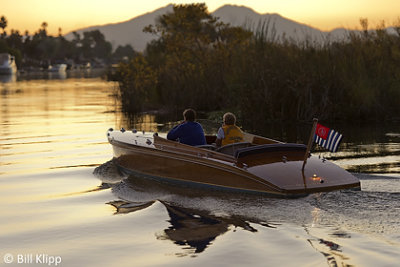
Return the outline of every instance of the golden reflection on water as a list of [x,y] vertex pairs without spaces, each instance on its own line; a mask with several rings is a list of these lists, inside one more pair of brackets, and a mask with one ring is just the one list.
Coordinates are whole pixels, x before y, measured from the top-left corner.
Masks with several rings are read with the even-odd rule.
[[123,127],[135,128],[136,130],[148,132],[158,132],[158,125],[159,125],[155,120],[156,118],[154,114],[141,114],[140,117],[135,118],[133,122],[129,123],[127,125],[123,126],[125,125],[120,126]]
[[[273,266],[293,263],[293,258],[301,265],[321,266],[325,261],[318,253],[334,256],[336,239],[326,235],[331,230],[322,226],[329,210],[341,213],[343,209],[334,209],[330,206],[315,207],[305,215],[307,225],[309,217],[315,238],[310,241],[314,248],[310,250],[309,242],[310,236],[288,218],[272,226],[250,217],[232,217],[212,215],[208,212],[170,204],[152,199],[141,204],[124,201],[126,191],[137,197],[143,196],[149,198],[146,191],[135,191],[130,187],[122,187],[119,195],[104,183],[93,177],[93,168],[111,160],[112,150],[106,139],[106,131],[109,127],[154,131],[159,127],[153,114],[146,114],[132,120],[121,115],[118,101],[114,98],[115,84],[98,79],[67,79],[54,81],[48,80],[37,80],[0,84],[0,211],[0,249],[12,253],[34,253],[41,252],[61,256],[66,266],[89,266],[93,265],[112,266],[148,265],[152,263],[160,265],[167,263],[171,266],[186,265],[194,262],[176,260],[178,255],[185,256],[202,251],[199,265],[211,265],[216,262],[223,262],[232,265],[239,262],[248,264],[259,263]],[[296,201],[286,202],[275,201],[270,205],[256,209],[257,215],[264,212],[263,221],[275,220],[282,208],[283,218],[297,216],[294,212],[308,206],[307,200],[301,200],[301,208],[289,208]],[[373,239],[371,243],[384,249],[382,263],[391,263],[399,245],[388,246],[377,239]],[[355,239],[340,240],[337,244],[348,250],[370,239],[361,237],[357,243]],[[363,258],[372,259],[370,248],[363,248],[351,253],[352,259]],[[352,151],[345,151],[339,162],[346,164]],[[343,200],[344,194],[326,204],[331,205]],[[370,157],[367,161],[373,163],[382,159]],[[221,201],[215,200],[208,208],[212,209]],[[396,223],[395,216],[391,214],[385,216]],[[242,205],[234,206],[235,211],[241,211]],[[185,195],[182,202],[191,200]],[[373,152],[382,153],[382,147]],[[397,154],[388,155],[396,160]],[[395,143],[393,152],[399,151]],[[371,180],[371,188],[377,185]],[[358,223],[356,219],[349,223]],[[286,257],[289,250],[291,257]],[[349,265],[354,261],[346,261]]]
[[[112,207],[105,204],[113,197],[110,189],[106,186],[98,185],[98,180],[92,176],[93,169],[112,158],[112,150],[106,138],[106,132],[109,127],[120,128],[132,124],[130,120],[121,114],[118,100],[114,97],[116,84],[96,78],[91,79],[36,80],[0,83],[0,201],[1,219],[0,228],[6,231],[0,234],[0,239],[6,238],[10,253],[16,249],[17,254],[24,252],[22,241],[27,245],[25,235],[29,235],[36,248],[44,247],[47,254],[53,250],[44,240],[48,239],[53,240],[53,235],[67,240],[71,238],[55,229],[67,228],[75,236],[81,226],[106,220],[114,212]],[[135,120],[137,129],[148,131],[155,131],[157,126],[152,115],[147,115]],[[63,248],[59,241],[50,241],[56,243],[58,247]]]
[[102,200],[96,206],[84,200],[102,194],[110,195],[110,190],[98,188],[98,180],[93,179],[92,171],[94,167],[112,158],[112,151],[105,137],[106,130],[125,120],[118,112],[117,100],[112,96],[116,85],[94,77],[93,79],[43,80],[19,81],[0,85],[0,208],[5,219],[1,225],[9,236],[27,231],[39,231],[63,225],[72,225],[87,222],[110,214],[111,210]]
[[320,220],[320,209],[316,207],[311,211],[312,222],[311,225],[313,227],[319,224]]
[[118,111],[119,107],[116,100],[112,95],[116,85],[96,78],[95,79],[43,80],[24,81],[6,84],[0,84],[1,97],[0,142],[1,151],[0,164],[0,174],[4,175],[29,173],[66,167],[77,166],[77,161],[81,167],[100,163],[97,158],[94,162],[93,157],[105,150],[97,144],[107,144],[105,133],[109,127],[124,124],[124,118]]

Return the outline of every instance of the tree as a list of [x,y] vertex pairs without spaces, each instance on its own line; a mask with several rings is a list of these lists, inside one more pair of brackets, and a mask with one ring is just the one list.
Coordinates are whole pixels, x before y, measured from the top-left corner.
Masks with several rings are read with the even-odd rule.
[[3,31],[3,35],[5,35],[5,29],[7,26],[8,22],[5,16],[1,16],[0,21],[0,29],[1,27]]
[[83,38],[81,41],[82,47],[81,47],[83,55],[87,60],[93,59],[94,58],[109,59],[111,55],[112,50],[112,46],[110,42],[106,41],[104,35],[98,30],[93,30],[95,31],[85,32],[83,34]]
[[39,29],[39,34],[42,39],[43,37],[43,39],[47,37],[47,31],[48,23],[46,22],[42,22],[41,27],[40,31]]
[[130,44],[123,46],[118,46],[114,53],[113,54],[113,60],[122,61],[122,60],[131,59],[135,56],[136,53]]
[[[161,39],[150,44],[146,50],[148,58],[152,58],[156,65],[162,63],[158,67],[163,78],[163,87],[160,91],[165,102],[173,102],[177,105],[190,105],[199,109],[207,110],[220,107],[228,104],[223,96],[227,93],[224,74],[229,72],[230,59],[236,45],[240,45],[251,38],[252,33],[238,27],[233,27],[219,21],[209,13],[205,4],[191,4],[187,5],[174,5],[172,13],[168,13],[159,17],[156,24],[146,27],[145,31],[158,35]],[[153,52],[158,56],[151,56]]]
[[[187,106],[191,106],[197,109],[206,110],[218,109],[229,104],[225,95],[229,93],[226,84],[226,73],[229,73],[231,58],[238,46],[245,45],[253,34],[239,27],[232,27],[219,21],[209,13],[205,4],[189,4],[187,5],[174,5],[173,11],[157,18],[156,24],[145,27],[144,31],[159,36],[158,40],[152,41],[146,48],[143,60],[139,61],[136,59],[135,64],[129,64],[121,65],[120,70],[125,80],[120,83],[121,95],[130,95],[134,96],[143,95],[143,92],[153,92],[147,95],[146,100],[176,108],[181,109]],[[143,68],[149,71],[152,75],[157,77],[153,83],[145,83],[135,80],[141,77],[134,73],[142,73]]]
[[48,26],[48,23],[46,22],[42,22],[41,26],[43,31],[47,31],[46,30]]
[[18,30],[11,30],[11,32],[7,39],[6,40],[7,44],[12,48],[20,50],[20,51],[23,50],[23,36],[21,36]]

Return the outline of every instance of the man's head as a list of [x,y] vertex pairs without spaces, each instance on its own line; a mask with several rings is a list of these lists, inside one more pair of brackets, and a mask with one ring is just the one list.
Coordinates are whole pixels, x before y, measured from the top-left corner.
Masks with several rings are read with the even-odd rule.
[[183,113],[183,114],[185,121],[193,121],[191,122],[195,121],[196,117],[196,112],[192,109],[186,109]]
[[226,113],[225,113],[223,117],[223,121],[225,125],[235,125],[236,121],[236,118],[234,114],[230,112]]

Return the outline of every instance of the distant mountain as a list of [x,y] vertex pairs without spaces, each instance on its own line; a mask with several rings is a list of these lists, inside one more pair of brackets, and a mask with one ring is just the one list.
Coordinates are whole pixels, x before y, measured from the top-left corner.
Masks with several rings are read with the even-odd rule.
[[[344,29],[337,29],[331,32],[324,32],[310,26],[296,22],[292,20],[283,17],[277,14],[260,14],[249,8],[244,6],[225,5],[213,12],[212,15],[219,18],[222,22],[231,24],[233,26],[242,26],[253,31],[258,31],[262,25],[268,34],[267,37],[277,41],[283,38],[287,38],[297,42],[309,41],[321,43],[325,40],[330,39],[344,38],[345,34],[348,31]],[[121,45],[129,44],[137,51],[143,51],[148,42],[156,38],[154,35],[142,31],[144,27],[154,23],[157,17],[168,12],[172,12],[173,6],[169,5],[167,6],[134,18],[128,21],[119,23],[96,26],[81,29],[76,32],[82,35],[83,32],[97,30],[101,31],[104,35],[106,40],[110,41],[114,49]],[[73,38],[73,34],[70,33],[65,36],[69,41]]]
[[247,7],[241,6],[226,5],[214,11],[213,15],[220,18],[221,21],[229,23],[233,26],[242,26],[253,31],[261,30],[261,26],[267,34],[267,37],[271,39],[282,39],[282,37],[288,38],[297,41],[303,41],[307,38],[311,38],[313,40],[321,41],[324,37],[324,33],[317,29],[311,27],[285,18],[277,14],[260,14]]
[[[124,22],[90,27],[77,30],[75,31],[82,36],[84,32],[98,30],[103,33],[107,41],[111,42],[114,50],[120,45],[125,45],[129,44],[137,51],[143,51],[145,48],[147,43],[156,37],[151,34],[143,32],[143,28],[151,24],[154,24],[157,17],[168,12],[172,12],[173,8],[172,4],[167,6],[134,18],[130,20]],[[74,38],[72,32],[65,35],[65,39],[71,40]]]

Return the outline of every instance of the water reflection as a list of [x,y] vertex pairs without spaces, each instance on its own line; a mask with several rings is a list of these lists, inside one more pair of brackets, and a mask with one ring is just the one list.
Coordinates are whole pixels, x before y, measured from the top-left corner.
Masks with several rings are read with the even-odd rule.
[[157,234],[157,239],[162,240],[172,240],[176,245],[181,246],[190,254],[195,254],[203,252],[206,248],[210,246],[217,237],[237,227],[250,232],[257,232],[257,229],[251,226],[251,223],[256,223],[264,227],[273,229],[277,226],[253,218],[240,216],[218,216],[213,214],[209,211],[196,208],[191,208],[177,205],[167,200],[169,196],[175,196],[185,198],[189,197],[193,198],[207,196],[226,197],[226,193],[210,192],[205,192],[201,190],[189,190],[183,187],[182,188],[160,183],[139,177],[135,176],[124,176],[111,160],[96,168],[94,172],[95,176],[102,180],[102,184],[109,181],[113,194],[120,199],[106,203],[115,208],[115,214],[125,214],[139,211],[150,207],[156,202],[162,203],[168,213],[170,226],[162,231],[162,234]]
[[[159,201],[166,209],[170,219],[167,221],[171,224],[168,228],[164,229],[162,233],[157,235],[157,239],[162,240],[172,240],[176,245],[181,246],[190,254],[195,254],[203,252],[206,248],[210,246],[217,237],[229,231],[231,226],[238,227],[251,232],[258,232],[249,223],[242,219],[236,218],[225,218],[212,215],[205,211],[181,207],[169,203],[165,201]],[[138,211],[149,207],[155,203],[155,200],[142,203],[124,201],[122,200],[118,200],[107,203],[113,206],[116,210],[115,214],[124,214]],[[264,223],[264,226],[273,228],[275,227]]]
[[64,80],[68,78],[95,78],[103,76],[107,70],[99,68],[99,69],[78,70],[58,71],[30,71],[18,74],[17,81],[38,80],[43,80],[41,79],[50,80]]
[[116,208],[116,210],[115,214],[122,214],[129,213],[141,210],[147,208],[153,204],[154,204],[155,201],[151,201],[143,203],[132,203],[120,200],[117,200],[113,201],[106,203],[109,204]]
[[[201,211],[188,209],[172,205],[164,201],[160,201],[165,207],[170,218],[169,220],[170,226],[166,229],[163,230],[162,234],[157,234],[157,239],[162,240],[170,240],[179,246],[183,246],[185,250],[195,254],[203,252],[206,248],[212,244],[212,241],[229,230],[230,223],[220,218],[205,213]],[[138,211],[149,207],[155,203],[155,201],[151,201],[143,203],[136,203],[119,200],[107,203],[116,208],[115,214],[124,214]]]
[[67,73],[65,71],[61,71],[59,72],[49,72],[47,78],[48,79],[52,80],[56,79],[61,80],[65,80],[67,77]]
[[349,259],[348,258],[342,254],[341,246],[331,241],[326,240],[319,238],[321,239],[310,239],[308,240],[312,247],[313,247],[318,251],[325,257],[329,266],[349,266],[344,262]]
[[164,230],[164,235],[158,235],[157,239],[168,239],[172,241],[177,245],[185,247],[188,246],[193,249],[193,253],[202,253],[207,247],[211,245],[213,240],[215,240],[218,236],[223,234],[228,231],[229,224],[219,218],[206,214],[202,214],[201,212],[170,205],[165,202],[162,202],[166,208],[170,217],[169,221],[171,226]]
[[[113,89],[114,83],[108,83],[100,79],[69,79],[64,81],[56,80],[41,80],[19,81],[12,83],[0,83],[0,137],[0,163],[1,173],[11,175],[36,172],[40,170],[45,171],[63,168],[90,166],[98,165],[98,160],[92,150],[100,149],[99,143],[106,144],[105,132],[108,125],[112,125],[121,117],[114,111],[119,108],[115,103],[115,99],[109,96]],[[104,149],[109,149],[107,144]]]
[[389,142],[387,143],[378,143],[365,145],[363,144],[346,144],[342,150],[335,154],[323,152],[322,155],[333,161],[337,164],[351,172],[364,173],[400,173],[400,143]]
[[16,73],[12,73],[14,74],[0,74],[0,83],[7,83],[16,82],[17,78],[17,77]]
[[[115,176],[112,182],[112,192],[119,199],[105,203],[115,208],[115,214],[127,214],[150,208],[157,202],[162,204],[167,210],[169,226],[156,234],[156,240],[170,240],[184,251],[174,254],[179,257],[186,256],[195,256],[206,251],[211,246],[217,242],[217,238],[230,232],[234,232],[238,229],[256,234],[262,229],[279,230],[280,223],[274,222],[266,222],[260,218],[264,217],[264,213],[276,214],[276,210],[265,207],[265,203],[261,204],[253,216],[241,216],[239,209],[235,212],[213,214],[213,208],[203,209],[189,207],[192,199],[206,202],[210,195],[215,197],[215,201],[225,203],[233,203],[239,199],[222,193],[211,192],[193,191],[186,188],[178,188],[146,180],[139,177],[125,177],[112,167],[112,160],[106,164],[106,169]],[[314,237],[311,229],[305,226],[305,232],[312,237],[307,239],[308,243],[316,250],[323,254],[329,264],[336,264],[343,263],[346,258],[342,254],[341,245],[325,237]],[[241,208],[254,206],[258,199],[253,197],[245,198],[238,197],[244,203]],[[315,224],[319,219],[319,208],[311,210]],[[106,174],[98,168],[95,174],[100,178]],[[296,215],[292,215],[292,219],[296,221]],[[174,203],[178,198],[180,203]],[[349,238],[347,232],[344,237]],[[115,178],[116,173],[119,178]]]
[[161,128],[165,125],[163,124],[158,124],[156,119],[156,115],[154,114],[148,113],[144,113],[139,115],[131,116],[125,114],[125,119],[122,120],[122,124],[118,128],[135,129],[140,130],[138,131],[153,132],[161,132],[160,128]]
[[[274,231],[268,235],[283,234],[288,224],[302,225],[307,237],[303,240],[310,246],[325,257],[326,262],[332,266],[345,265],[351,260],[346,255],[344,248],[354,241],[348,229],[363,232],[381,232],[385,226],[384,232],[389,234],[397,233],[399,228],[398,219],[394,212],[399,208],[398,193],[351,191],[340,191],[314,194],[307,197],[294,200],[280,199],[271,199],[251,195],[231,194],[174,186],[151,180],[138,176],[126,176],[122,174],[112,160],[96,168],[94,174],[104,183],[108,183],[113,194],[118,199],[105,203],[114,207],[116,214],[124,214],[135,213],[141,210],[151,210],[155,203],[161,204],[167,213],[169,226],[155,232],[156,240],[169,240],[183,250],[175,256],[195,256],[206,251],[218,241],[220,237],[240,230],[248,233],[260,235],[266,231]],[[324,228],[332,228],[329,234],[320,232]]]
[[105,75],[106,71],[105,69],[92,69],[88,70],[56,71],[39,71],[25,72],[9,74],[0,74],[0,83],[14,83],[18,81],[44,80],[65,80],[68,78],[97,78]]

